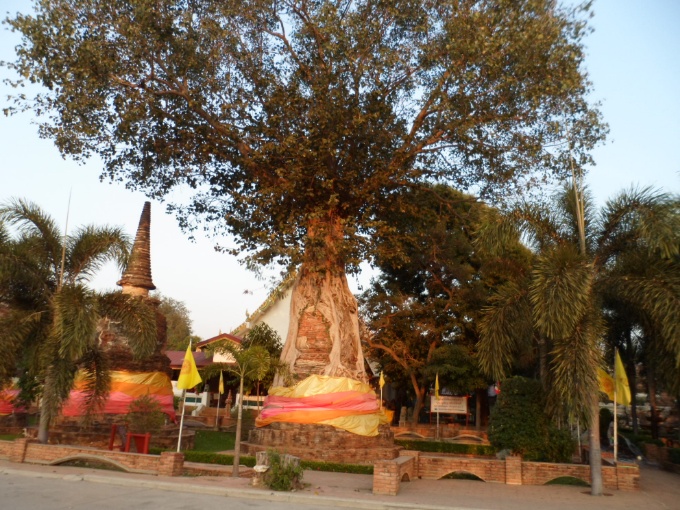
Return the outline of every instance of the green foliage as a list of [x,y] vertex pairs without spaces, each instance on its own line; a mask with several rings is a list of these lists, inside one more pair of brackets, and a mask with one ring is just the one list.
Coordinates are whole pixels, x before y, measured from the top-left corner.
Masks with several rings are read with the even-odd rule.
[[127,338],[135,340],[128,343],[136,360],[152,354],[157,344],[155,310],[142,299],[117,292],[101,294],[93,291],[85,285],[105,263],[112,261],[124,268],[129,254],[130,240],[119,228],[87,226],[75,229],[67,236],[63,236],[56,223],[35,204],[22,200],[11,200],[0,207],[0,221],[14,227],[16,236],[3,236],[0,245],[0,293],[8,311],[0,319],[0,383],[19,369],[23,373],[20,379],[23,400],[37,396],[35,381],[42,383],[41,418],[38,438],[44,442],[51,419],[57,415],[62,404],[73,386],[76,373],[80,371],[87,396],[86,407],[89,412],[96,411],[108,392],[111,359],[99,342],[100,327],[107,328],[109,321],[115,323],[117,332]]
[[583,487],[588,487],[591,485],[586,482],[580,479],[574,477],[566,476],[562,476],[564,477],[559,477],[547,482],[545,485],[563,485]]
[[[163,197],[180,185],[197,191],[186,207],[175,207],[183,225],[193,227],[202,219],[212,222],[216,231],[233,233],[240,242],[232,251],[250,255],[251,263],[298,262],[311,223],[338,217],[344,231],[341,258],[355,266],[365,257],[381,208],[400,187],[419,181],[447,180],[465,190],[476,185],[481,193],[511,193],[533,183],[569,174],[567,150],[572,150],[580,164],[589,163],[588,151],[606,135],[598,110],[586,102],[591,88],[582,66],[587,9],[556,9],[552,0],[521,0],[510,2],[441,0],[436,3],[400,1],[251,2],[245,7],[241,0],[193,2],[132,0],[120,3],[60,0],[34,3],[34,15],[17,14],[6,23],[22,35],[15,61],[6,64],[21,80],[43,86],[37,97],[17,94],[8,112],[31,107],[42,121],[41,135],[53,139],[62,153],[80,159],[99,155],[107,178],[124,181],[151,196]],[[572,142],[564,143],[567,128]]]
[[283,344],[278,333],[265,323],[259,323],[249,330],[242,344],[243,349],[247,349],[253,346],[259,346],[264,348],[270,355],[270,366],[266,373],[260,380],[260,388],[270,388],[277,372],[288,366],[280,362],[280,358],[283,347]]
[[515,454],[521,455],[526,461],[569,462],[574,448],[574,442],[569,433],[555,428],[550,422],[545,412],[545,400],[541,384],[537,381],[520,377],[514,377],[503,381],[502,390],[491,413],[488,433],[490,442],[498,450],[509,450]]
[[671,463],[680,465],[680,448],[669,448],[668,450],[669,460]]
[[407,380],[411,382],[415,394],[419,396],[414,414],[417,418],[424,389],[433,383],[438,372],[441,387],[458,394],[465,394],[487,385],[480,372],[475,350],[477,338],[476,321],[484,306],[491,286],[497,283],[502,273],[498,268],[492,269],[473,247],[473,233],[484,219],[493,216],[493,212],[474,198],[444,185],[422,185],[397,192],[386,207],[383,215],[387,226],[378,230],[375,259],[381,272],[361,298],[363,312],[372,335],[367,338],[371,358],[379,361],[390,380]]
[[144,395],[132,401],[129,406],[126,421],[129,431],[133,433],[150,433],[154,434],[160,432],[165,424],[166,416],[162,411],[162,407],[158,401],[149,395]]
[[264,476],[264,483],[271,489],[279,491],[288,491],[302,489],[302,484],[303,470],[302,466],[293,462],[293,459],[300,460],[286,455],[282,455],[276,451],[269,449],[268,454],[269,467]]
[[601,408],[600,411],[599,430],[601,438],[606,438],[608,433],[608,429],[610,424],[614,418],[613,413],[609,409],[605,408]]
[[[232,465],[234,460],[234,455],[228,455],[211,452],[189,450],[184,452],[185,457],[185,461],[209,464]],[[256,458],[248,456],[240,456],[239,461],[242,465],[249,467],[254,467],[256,464]]]
[[438,441],[408,440],[397,439],[395,444],[409,450],[413,450],[425,452],[461,454],[466,455],[489,456],[495,456],[497,449],[493,446],[489,445],[471,444],[446,442]]
[[167,333],[167,339],[166,348],[169,350],[185,350],[189,344],[190,340],[194,339],[192,332],[192,322],[189,311],[184,302],[169,297],[156,292],[153,297],[160,300],[159,311],[163,314],[166,319]]
[[373,475],[373,465],[362,465],[326,462],[301,460],[300,465],[303,469],[307,470],[327,472],[362,474]]

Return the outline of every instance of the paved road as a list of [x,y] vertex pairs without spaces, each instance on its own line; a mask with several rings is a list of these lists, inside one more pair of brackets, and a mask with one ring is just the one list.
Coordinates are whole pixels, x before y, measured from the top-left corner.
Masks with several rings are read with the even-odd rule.
[[190,510],[256,510],[260,509],[275,510],[309,509],[316,508],[306,505],[247,499],[201,494],[196,494],[135,487],[122,487],[99,483],[91,483],[84,481],[77,475],[67,475],[60,479],[56,478],[46,479],[4,473],[0,477],[0,510],[104,510],[137,509]]

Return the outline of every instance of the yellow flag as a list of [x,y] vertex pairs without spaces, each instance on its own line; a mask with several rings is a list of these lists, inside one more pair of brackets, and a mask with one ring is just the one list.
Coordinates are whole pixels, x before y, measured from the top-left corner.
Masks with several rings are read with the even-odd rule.
[[222,371],[220,371],[219,388],[219,394],[224,394],[224,388],[223,375]]
[[383,377],[383,373],[381,370],[379,381],[379,385],[381,389],[382,389],[385,383],[384,376]]
[[605,371],[601,368],[598,368],[598,378],[600,391],[606,393],[610,400],[614,401],[614,393],[615,383],[613,378]]
[[439,398],[439,389],[440,389],[438,377],[438,373],[436,374],[435,387],[435,397],[438,398]]
[[191,350],[190,346],[188,346],[185,355],[178,380],[177,387],[179,389],[189,389],[194,387],[202,381],[197,369],[192,351]]
[[615,379],[617,403],[624,405],[630,405],[631,401],[631,394],[626,372],[617,349],[615,357]]

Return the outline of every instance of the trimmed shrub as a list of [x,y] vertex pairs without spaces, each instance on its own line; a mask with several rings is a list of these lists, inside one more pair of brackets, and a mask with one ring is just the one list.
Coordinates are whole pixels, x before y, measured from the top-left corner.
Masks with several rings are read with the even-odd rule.
[[126,421],[129,432],[134,433],[159,433],[165,424],[166,417],[162,410],[160,403],[149,395],[144,395],[131,402],[128,409],[129,411],[126,417]]
[[671,463],[680,465],[680,448],[672,448],[668,449],[669,460]]
[[274,450],[268,450],[268,454],[269,468],[264,477],[264,482],[270,489],[280,491],[288,491],[300,489],[303,487],[302,481],[303,469],[299,463],[299,459],[288,455],[282,455]]
[[574,449],[574,442],[568,431],[561,431],[554,427],[545,413],[545,400],[542,387],[539,381],[520,377],[513,377],[503,382],[503,389],[491,413],[488,433],[491,444],[498,450],[509,450],[529,461],[568,462]]
[[409,450],[438,453],[449,453],[467,455],[492,456],[496,455],[496,450],[493,446],[485,445],[458,443],[453,443],[437,441],[407,440],[394,440],[395,444]]

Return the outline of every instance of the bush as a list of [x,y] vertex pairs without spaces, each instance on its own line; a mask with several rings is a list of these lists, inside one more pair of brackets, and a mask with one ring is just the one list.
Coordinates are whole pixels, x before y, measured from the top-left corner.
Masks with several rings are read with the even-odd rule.
[[668,451],[669,457],[669,461],[674,464],[680,464],[680,448],[670,448]]
[[513,377],[503,382],[503,389],[491,413],[488,433],[491,444],[499,451],[507,449],[529,461],[566,462],[570,460],[575,443],[567,431],[561,431],[554,427],[545,413],[545,401],[542,386],[538,381],[521,377]]
[[496,454],[496,450],[493,446],[472,444],[456,443],[452,443],[437,441],[405,440],[394,440],[395,444],[409,450],[413,450],[425,452],[444,453],[452,453],[466,455],[492,456]]
[[264,482],[270,489],[280,491],[289,491],[303,488],[302,482],[303,470],[299,463],[299,459],[286,455],[281,455],[274,450],[268,450],[269,468],[264,477]]
[[126,421],[129,432],[134,433],[158,433],[163,427],[165,423],[166,417],[162,410],[160,403],[149,395],[144,395],[131,402],[129,406]]
[[600,435],[601,441],[605,444],[609,444],[608,439],[608,431],[610,423],[612,422],[614,418],[613,413],[609,409],[605,408],[601,408],[599,414],[599,425]]

